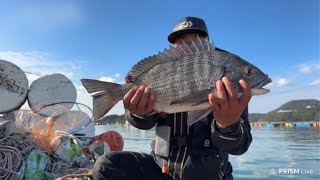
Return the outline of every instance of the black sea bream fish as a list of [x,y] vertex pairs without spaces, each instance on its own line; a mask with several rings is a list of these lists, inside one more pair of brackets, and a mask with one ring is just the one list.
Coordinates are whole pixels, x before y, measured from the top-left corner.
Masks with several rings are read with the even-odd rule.
[[216,93],[215,81],[222,79],[225,76],[229,77],[233,84],[237,92],[241,94],[242,90],[239,84],[239,80],[243,79],[250,84],[253,95],[262,95],[268,93],[269,90],[261,88],[272,81],[271,79],[258,68],[234,54],[219,49],[215,49],[214,45],[207,42],[202,42],[198,36],[196,41],[188,45],[185,43],[175,48],[166,49],[158,54],[144,59],[136,64],[127,75],[132,83],[120,85],[120,84],[87,79],[82,79],[82,83],[89,93],[93,93],[93,112],[95,119],[101,118],[118,102],[123,99],[124,95],[134,86],[146,85],[151,88],[151,94],[155,96],[156,101],[154,109],[159,112],[173,113],[189,111],[188,120],[188,124],[192,124],[209,114],[212,110],[208,99],[208,94],[212,92]]

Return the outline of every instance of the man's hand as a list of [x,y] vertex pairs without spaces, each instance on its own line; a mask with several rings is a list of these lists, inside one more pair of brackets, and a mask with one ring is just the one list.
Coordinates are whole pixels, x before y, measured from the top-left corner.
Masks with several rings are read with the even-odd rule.
[[237,93],[234,88],[229,78],[225,77],[221,80],[216,81],[217,97],[212,93],[209,94],[208,98],[213,110],[214,116],[217,123],[218,127],[225,128],[234,124],[240,119],[240,116],[248,104],[252,96],[251,89],[248,83],[247,84],[244,80],[240,80],[239,83],[243,90],[243,94],[239,99]]
[[139,116],[143,116],[148,114],[152,112],[154,108],[155,102],[155,98],[152,94],[151,96],[150,93],[151,89],[145,86],[141,86],[139,87],[135,86],[125,95],[123,100],[124,106],[127,110],[128,109],[131,114],[134,114]]

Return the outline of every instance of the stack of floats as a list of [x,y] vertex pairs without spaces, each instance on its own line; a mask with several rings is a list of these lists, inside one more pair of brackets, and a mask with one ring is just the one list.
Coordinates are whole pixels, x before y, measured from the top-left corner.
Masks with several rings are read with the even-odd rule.
[[[92,110],[88,107],[79,109],[79,103],[76,103],[77,93],[76,89],[72,82],[65,76],[61,74],[56,74],[43,76],[32,82],[29,89],[28,80],[24,72],[16,65],[8,61],[0,60],[0,179],[4,180],[15,179],[21,179],[25,178],[26,158],[32,151],[37,150],[43,152],[36,143],[29,138],[34,126],[35,126],[51,116],[58,117],[53,127],[54,129],[70,133],[75,133],[87,126],[91,122],[92,118],[88,114],[92,114]],[[47,172],[53,174],[52,178],[60,176],[60,179],[92,179],[90,169],[85,169],[85,173],[77,168],[71,171],[72,167],[66,163],[55,161],[60,158],[54,158],[51,153],[46,152],[50,158],[51,162],[50,166],[46,168]],[[27,110],[20,110],[22,106],[27,108]],[[74,111],[75,105],[78,109]],[[72,172],[79,172],[79,174],[75,174]]]

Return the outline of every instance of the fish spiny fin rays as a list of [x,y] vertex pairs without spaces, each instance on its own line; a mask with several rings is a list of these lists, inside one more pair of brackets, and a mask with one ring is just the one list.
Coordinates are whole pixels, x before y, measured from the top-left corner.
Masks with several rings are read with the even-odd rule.
[[195,52],[199,52],[200,51],[196,43],[195,44],[195,40],[194,42],[193,40],[191,44]]
[[174,59],[177,59],[181,57],[181,53],[175,48],[174,47],[170,47],[169,52],[174,55]]
[[183,50],[184,48],[186,52],[189,53],[193,53],[193,52],[187,44],[183,41],[182,42],[181,48],[182,46]]
[[165,49],[163,53],[165,54],[171,59],[175,58],[174,54],[173,54],[167,49]]
[[180,54],[186,55],[189,53],[181,47],[183,46],[178,46],[176,49],[182,53]]
[[204,46],[204,44],[201,40],[199,36],[197,34],[197,37],[195,43],[197,47],[198,47],[200,51],[205,51],[206,50]]
[[173,54],[167,51],[165,52],[161,52],[158,54],[153,56],[149,56],[149,57],[142,60],[136,64],[135,64],[127,75],[131,76],[131,77],[133,81],[138,77],[154,67],[160,64],[163,64],[172,61],[173,57]]
[[193,40],[191,44],[187,44],[183,41],[182,44],[175,48],[174,47],[170,47],[170,49],[166,49],[165,48],[163,52],[160,52],[156,55],[147,57],[136,64],[135,64],[127,75],[131,76],[133,80],[133,81],[138,77],[154,67],[160,64],[163,64],[171,61],[182,60],[181,56],[185,56],[196,52],[203,51],[207,51],[214,50],[214,47],[207,42],[202,42],[198,36],[198,41],[197,39],[195,43]]
[[187,122],[188,126],[190,126],[196,122],[202,119],[207,117],[212,111],[212,110],[211,106],[210,108],[202,110],[197,111],[193,111],[189,112]]
[[83,85],[90,94],[92,94],[93,100],[93,114],[94,120],[100,119],[102,117],[118,102],[122,99],[122,94],[121,96],[119,92],[122,85],[114,83],[95,80],[87,79],[82,79],[81,81]]
[[165,53],[159,53],[157,56],[157,58],[165,60],[169,61],[167,60],[170,59],[170,56],[169,56]]
[[[213,40],[211,44],[209,44],[210,46],[209,48],[210,48],[210,50],[215,50],[215,44],[214,44],[214,41]],[[208,42],[209,43],[209,42]]]

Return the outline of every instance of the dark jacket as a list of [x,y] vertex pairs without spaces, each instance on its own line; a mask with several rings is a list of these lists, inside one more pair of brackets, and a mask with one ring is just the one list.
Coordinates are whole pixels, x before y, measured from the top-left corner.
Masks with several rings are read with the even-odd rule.
[[[248,119],[248,108],[246,108],[242,114],[239,122],[228,128],[218,128],[215,121],[212,113],[205,118],[188,127],[187,124],[187,119],[188,113],[186,112],[170,114],[156,114],[149,116],[139,117],[126,113],[127,121],[133,126],[137,128],[146,130],[156,126],[167,125],[171,126],[170,154],[168,158],[159,157],[154,155],[155,162],[161,167],[166,163],[169,168],[169,174],[175,179],[232,179],[232,167],[228,159],[228,154],[236,155],[240,155],[246,152],[249,147],[252,140],[250,125]],[[151,146],[154,151],[154,141]]]

